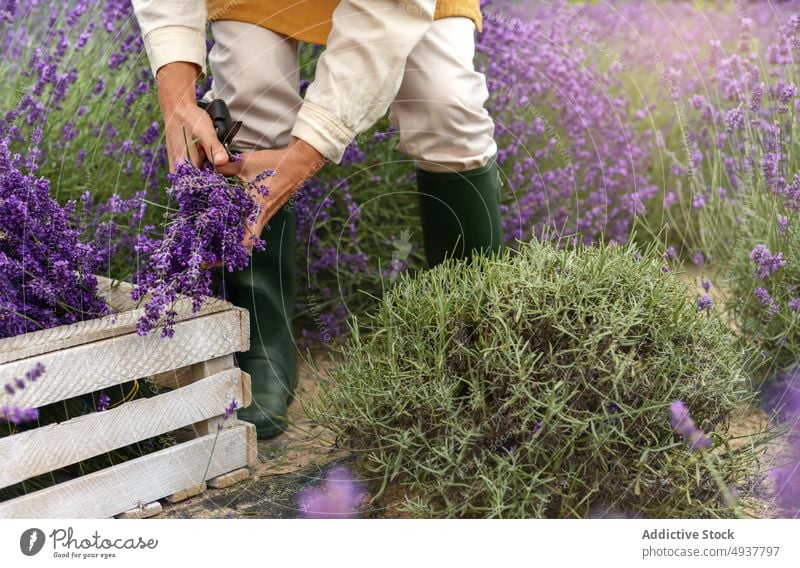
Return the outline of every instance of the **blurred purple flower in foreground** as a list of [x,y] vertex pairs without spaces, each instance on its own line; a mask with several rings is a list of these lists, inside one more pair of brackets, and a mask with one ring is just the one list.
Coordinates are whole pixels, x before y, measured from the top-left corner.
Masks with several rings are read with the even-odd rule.
[[303,490],[298,498],[298,507],[303,517],[319,519],[326,518],[354,518],[367,494],[364,484],[354,478],[349,469],[344,466],[337,466],[327,470],[324,475],[322,484]]
[[800,367],[795,366],[781,373],[779,379],[783,380],[786,386],[779,402],[779,412],[791,426],[791,430],[787,438],[787,448],[779,467],[773,468],[770,472],[771,479],[775,485],[775,503],[786,512],[788,516],[796,518],[800,515]]
[[[39,417],[39,413],[37,408],[22,408],[13,404],[6,403],[0,406],[0,421],[5,421],[11,424],[18,425],[36,421]],[[5,384],[3,391],[7,396],[12,396],[23,390],[30,384],[37,381],[46,371],[45,366],[41,363],[37,363],[35,366],[25,373],[24,378],[16,378],[10,383]]]
[[38,418],[38,409],[34,408],[20,408],[15,406],[5,405],[0,407],[0,419],[16,425],[36,421]]
[[686,440],[692,450],[698,450],[711,447],[711,441],[701,429],[697,428],[689,413],[688,409],[682,401],[676,401],[671,403],[669,408],[672,425],[676,432]]

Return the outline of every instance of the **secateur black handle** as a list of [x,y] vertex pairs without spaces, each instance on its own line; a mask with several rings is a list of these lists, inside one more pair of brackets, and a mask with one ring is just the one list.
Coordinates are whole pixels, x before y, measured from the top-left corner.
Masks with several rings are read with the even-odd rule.
[[217,137],[229,154],[233,154],[229,147],[229,145],[240,129],[242,125],[242,121],[233,121],[226,103],[221,99],[215,99],[210,102],[198,101],[198,105],[206,111],[211,118]]

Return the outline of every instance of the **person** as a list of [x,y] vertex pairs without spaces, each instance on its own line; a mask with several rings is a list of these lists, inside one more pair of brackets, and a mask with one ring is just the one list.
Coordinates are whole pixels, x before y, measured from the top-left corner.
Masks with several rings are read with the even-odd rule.
[[[291,321],[295,289],[295,221],[293,207],[284,207],[304,182],[329,163],[340,163],[346,148],[388,112],[399,137],[398,149],[415,160],[425,255],[430,267],[450,257],[464,258],[476,251],[498,251],[502,242],[499,207],[501,183],[496,158],[495,125],[484,106],[489,95],[485,77],[474,69],[475,34],[483,24],[478,0],[208,0],[132,0],[156,82],[170,166],[187,157],[197,164],[207,158],[222,174],[250,181],[269,168],[276,174],[267,180],[268,196],[256,195],[263,209],[253,230],[258,235],[269,224],[266,250],[254,252],[249,269],[224,275],[224,289],[229,300],[251,312],[251,350],[237,355],[237,364],[252,376],[253,404],[239,412],[239,418],[256,424],[259,439],[272,437],[286,429],[287,410],[298,380]],[[195,83],[206,76],[206,57],[213,76],[207,101],[217,97],[226,102],[234,119],[244,122],[235,140],[242,159],[232,162],[215,135],[210,119],[195,101]],[[299,42],[326,44],[304,98],[299,94]],[[209,19],[214,43],[207,56],[205,26]],[[198,142],[187,150],[184,134]]]

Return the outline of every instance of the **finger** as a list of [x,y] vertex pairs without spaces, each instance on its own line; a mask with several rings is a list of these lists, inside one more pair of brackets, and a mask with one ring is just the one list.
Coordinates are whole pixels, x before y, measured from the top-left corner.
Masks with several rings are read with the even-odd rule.
[[221,166],[228,163],[228,153],[219,141],[213,128],[209,127],[203,127],[199,133],[200,143],[208,160],[216,166]]
[[189,150],[189,158],[195,167],[201,167],[205,159],[205,153],[203,147],[193,146]]
[[[181,143],[168,143],[168,157],[170,164],[170,171],[174,172],[177,165],[178,164],[187,159],[186,147]],[[190,153],[187,157],[194,161],[194,156]]]
[[227,161],[227,163],[217,166],[217,172],[222,175],[230,177],[235,176],[241,176],[243,173],[244,164],[244,160],[240,160],[236,162]]
[[180,148],[172,144],[168,144],[167,151],[170,172],[174,172],[177,165],[183,158],[183,153]]

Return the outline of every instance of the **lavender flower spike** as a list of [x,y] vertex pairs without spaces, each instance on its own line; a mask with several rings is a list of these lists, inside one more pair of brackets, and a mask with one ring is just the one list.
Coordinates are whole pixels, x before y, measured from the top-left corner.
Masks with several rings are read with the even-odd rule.
[[350,518],[355,517],[359,508],[367,495],[366,491],[362,483],[353,477],[348,468],[344,466],[336,466],[326,472],[321,486],[309,488],[303,491],[298,498],[298,507],[304,518]]
[[674,401],[669,408],[672,425],[676,432],[686,440],[692,450],[696,451],[702,449],[707,449],[711,447],[711,441],[701,429],[697,428],[689,413],[685,405],[682,401]]
[[18,425],[35,421],[39,418],[38,409],[34,408],[21,408],[9,405],[0,406],[0,420],[4,420],[15,425]]

